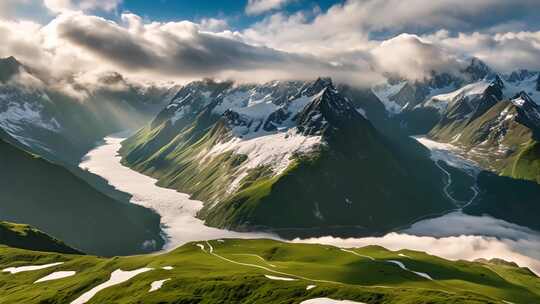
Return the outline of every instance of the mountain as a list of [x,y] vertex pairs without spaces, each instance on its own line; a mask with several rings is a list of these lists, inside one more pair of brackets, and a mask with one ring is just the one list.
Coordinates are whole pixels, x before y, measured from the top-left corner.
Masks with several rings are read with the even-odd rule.
[[[349,303],[409,304],[426,303],[440,304],[447,303],[537,303],[540,298],[540,279],[527,268],[521,268],[514,263],[501,260],[451,261],[420,252],[407,250],[392,251],[376,246],[345,249],[324,245],[288,243],[269,240],[250,240],[226,239],[188,243],[168,253],[108,259],[86,256],[55,254],[0,247],[0,290],[0,303],[84,303],[83,299],[89,303],[282,303],[285,299],[291,303],[303,303],[307,300],[324,298],[353,301]],[[42,269],[13,273],[23,266],[46,265]]]
[[14,222],[25,222],[53,236],[64,240],[69,244],[87,253],[106,255],[130,254],[147,252],[160,248],[164,241],[160,238],[159,216],[152,211],[133,205],[121,203],[99,192],[66,169],[27,152],[15,146],[18,142],[0,129],[0,197],[0,214],[2,220]]
[[364,115],[365,111],[339,92],[330,79],[321,78],[310,82],[295,81],[245,85],[207,80],[194,82],[184,86],[152,123],[124,142],[120,152],[125,165],[158,179],[158,185],[173,188],[206,202],[199,214],[209,225],[238,230],[271,230],[285,236],[316,235],[335,231],[340,234],[361,233],[368,234],[384,232],[409,223],[416,218],[430,214],[439,213],[455,208],[443,195],[441,172],[428,157],[428,151],[409,138],[395,141],[377,131]]
[[[137,129],[152,118],[162,107],[161,101],[168,94],[168,90],[151,86],[145,87],[128,82],[122,75],[113,72],[100,74],[95,84],[82,85],[73,80],[68,80],[60,85],[69,88],[72,96],[57,88],[59,85],[55,83],[51,84],[46,77],[19,62],[13,56],[6,59],[0,59],[0,128],[16,140],[27,149],[54,162],[76,165],[84,154],[106,135],[127,129]],[[72,95],[81,96],[76,99]]]
[[538,143],[540,128],[540,107],[524,90],[511,97],[518,85],[504,81],[498,76],[490,81],[485,80],[468,85],[448,94],[436,96],[423,103],[420,107],[429,107],[437,109],[439,117],[438,121],[429,132],[429,137],[440,142],[448,142],[460,147],[468,152],[468,157],[487,170],[518,178],[540,181],[540,171],[538,167]]
[[54,252],[68,254],[81,254],[83,253],[70,247],[61,241],[54,238],[29,225],[18,224],[0,221],[0,245],[3,245],[11,247],[35,251]]
[[16,75],[21,67],[20,63],[13,57],[10,57],[6,58],[0,58],[0,83],[6,83],[12,79],[12,77]]
[[456,75],[448,73],[441,73],[433,71],[430,76],[423,79],[414,81],[403,79],[390,77],[387,83],[380,84],[373,87],[372,91],[384,105],[389,114],[398,116],[405,110],[409,110],[433,96],[449,93],[467,84],[481,80],[494,74],[492,70],[487,65],[477,58],[472,58],[469,62],[467,66]]

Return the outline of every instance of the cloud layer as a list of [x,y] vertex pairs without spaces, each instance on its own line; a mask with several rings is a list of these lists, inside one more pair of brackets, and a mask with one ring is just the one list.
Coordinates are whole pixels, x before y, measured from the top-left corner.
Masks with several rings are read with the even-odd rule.
[[[232,31],[225,19],[205,18],[197,22],[188,21],[160,22],[146,20],[136,14],[122,13],[116,21],[90,15],[84,11],[116,11],[121,1],[85,0],[40,0],[56,17],[46,25],[28,21],[0,19],[0,33],[5,40],[0,47],[0,57],[13,55],[31,67],[50,75],[52,79],[70,77],[82,73],[111,70],[142,79],[184,81],[204,77],[231,78],[253,81],[263,81],[286,78],[311,79],[321,75],[333,77],[340,81],[367,86],[379,81],[389,74],[415,80],[431,77],[432,71],[458,73],[471,57],[478,57],[499,71],[504,72],[519,68],[540,69],[540,32],[526,30],[512,31],[507,29],[523,28],[519,21],[540,6],[539,1],[519,0],[510,2],[500,0],[458,1],[443,1],[412,0],[405,5],[401,0],[350,0],[333,6],[326,11],[317,10],[301,11],[291,14],[277,12],[242,30]],[[277,0],[251,0],[246,8],[255,13],[281,8],[291,1]],[[14,2],[7,0],[2,8],[12,7]],[[416,33],[410,34],[401,32],[408,29]],[[29,3],[36,0],[24,0]]]
[[294,0],[248,0],[248,2],[245,9],[246,14],[251,15],[257,15],[273,10],[281,8],[287,4],[293,1]]
[[352,238],[342,239],[344,238],[327,237],[307,239],[302,240],[298,239],[294,242],[309,243],[320,243],[343,247],[360,247],[370,245],[379,245],[392,250],[408,249],[422,251],[451,260],[464,260],[473,261],[480,258],[490,259],[497,258],[516,262],[519,266],[528,267],[536,273],[540,275],[540,234],[529,229],[487,216],[471,216],[456,212],[437,218],[418,222],[408,229],[399,233],[391,233],[381,237]]

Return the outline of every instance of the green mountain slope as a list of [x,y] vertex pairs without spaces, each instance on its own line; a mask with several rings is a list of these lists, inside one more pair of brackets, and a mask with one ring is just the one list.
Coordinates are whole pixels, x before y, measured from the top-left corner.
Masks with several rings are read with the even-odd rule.
[[[245,240],[227,239],[216,241],[189,243],[171,252],[158,255],[125,257],[105,259],[88,256],[79,256],[33,252],[0,246],[0,268],[47,264],[60,262],[64,264],[40,270],[17,273],[0,272],[0,303],[70,303],[88,291],[109,279],[111,274],[119,269],[132,271],[143,268],[149,268],[122,283],[102,290],[89,299],[89,303],[299,303],[308,299],[325,297],[341,300],[351,300],[371,304],[509,303],[537,303],[540,299],[540,279],[527,269],[500,260],[472,262],[459,261],[453,262],[420,252],[404,250],[395,252],[376,246],[351,249],[346,251],[330,246],[286,243],[267,240]],[[66,278],[38,283],[32,283],[56,271],[76,271],[74,275]],[[149,292],[153,282],[165,280],[159,289]],[[409,271],[399,267],[399,262]]]
[[[161,247],[162,242],[159,232],[159,216],[152,211],[136,206],[118,202],[99,192],[64,168],[46,161],[17,148],[2,139],[10,137],[0,131],[0,219],[13,222],[24,222],[63,240],[84,252],[103,255],[129,254],[147,252]],[[155,246],[144,247],[145,240],[147,244]]]
[[61,241],[51,237],[48,235],[28,225],[0,221],[0,244],[15,248],[25,249],[34,251],[55,252],[69,254],[82,254],[81,252],[70,247]]
[[[428,152],[408,138],[395,139],[384,136],[358,111],[355,105],[337,91],[329,80],[321,79],[308,83],[273,83],[244,89],[208,82],[198,82],[186,87],[178,95],[179,102],[174,101],[151,124],[124,142],[121,152],[124,164],[158,179],[158,185],[177,189],[205,202],[205,206],[199,215],[210,225],[238,230],[273,230],[284,236],[313,235],[335,231],[339,234],[384,232],[409,223],[421,216],[441,213],[455,208],[442,194],[442,175],[428,157]],[[282,157],[276,157],[285,146],[294,145],[295,140],[320,143]],[[215,148],[229,145],[253,145],[243,153]],[[256,98],[259,90],[263,99],[272,96],[267,102],[257,104]],[[260,108],[241,105],[248,100]],[[285,164],[283,170],[276,169],[276,163]],[[266,113],[268,106],[276,109]],[[259,121],[261,112],[266,115]],[[255,156],[248,151],[258,151]],[[220,112],[215,109],[226,109]]]
[[495,75],[491,80],[486,79],[466,85],[448,94],[437,95],[428,99],[413,109],[402,113],[398,119],[411,129],[423,125],[416,129],[426,132],[431,139],[439,142],[450,143],[464,151],[463,156],[476,162],[483,169],[510,177],[538,182],[540,175],[540,170],[538,166],[538,143],[540,136],[540,106],[531,97],[534,92],[527,86],[522,87],[528,91],[515,92],[521,85],[511,77],[504,80],[500,77]]

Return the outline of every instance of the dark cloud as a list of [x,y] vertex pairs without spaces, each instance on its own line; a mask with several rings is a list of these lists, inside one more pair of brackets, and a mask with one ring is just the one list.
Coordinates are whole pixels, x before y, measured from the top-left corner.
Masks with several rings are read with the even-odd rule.
[[58,24],[57,29],[59,37],[68,41],[83,49],[88,51],[102,59],[132,71],[143,70],[152,70],[174,75],[189,76],[207,76],[219,73],[225,70],[238,71],[276,69],[293,66],[300,66],[304,68],[335,70],[336,68],[330,64],[319,60],[312,56],[287,53],[264,47],[253,46],[234,39],[207,32],[203,32],[194,24],[185,23],[175,27],[165,24],[160,28],[154,27],[140,31],[132,31],[117,24],[98,17],[78,15],[63,18]]

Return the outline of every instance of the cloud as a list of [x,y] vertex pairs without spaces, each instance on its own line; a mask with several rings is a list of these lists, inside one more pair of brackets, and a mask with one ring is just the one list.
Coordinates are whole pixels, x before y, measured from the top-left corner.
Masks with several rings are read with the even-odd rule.
[[385,41],[371,51],[376,69],[382,73],[409,79],[421,80],[430,77],[432,71],[443,72],[454,74],[458,74],[466,64],[454,55],[437,45],[424,41],[419,37],[415,35],[405,34],[400,35]]
[[540,27],[540,22],[534,13],[540,10],[540,2],[535,0],[479,0],[475,1],[463,0],[411,0],[407,1],[395,0],[348,0],[341,4],[337,4],[322,12],[300,12],[290,15],[279,13],[267,17],[262,21],[247,29],[244,34],[255,43],[259,43],[279,49],[294,49],[300,46],[304,50],[312,48],[316,52],[324,51],[329,52],[336,48],[342,50],[362,48],[369,44],[368,40],[381,31],[386,37],[405,32],[429,33],[443,28],[455,32],[466,32],[503,24],[517,26],[518,23],[530,27],[535,26]]
[[115,10],[122,2],[122,0],[43,0],[45,6],[51,11],[55,13],[62,13],[68,11],[75,11],[79,10],[84,11],[100,11],[111,12]]
[[155,22],[144,24],[139,16],[131,14],[122,15],[124,26],[103,18],[78,14],[64,14],[54,21],[54,27],[59,39],[67,42],[78,50],[91,56],[97,61],[105,62],[124,71],[159,74],[174,77],[198,78],[203,77],[242,77],[242,74],[260,72],[260,79],[268,80],[272,77],[285,78],[312,78],[320,74],[344,78],[339,75],[347,74],[361,66],[357,63],[351,66],[340,66],[311,55],[281,51],[270,48],[248,44],[235,38],[235,34],[227,31],[218,33],[206,31],[205,25],[186,21],[162,23]]
[[[391,35],[384,39],[373,38],[372,30],[388,27],[412,26],[416,21],[403,10],[400,22],[363,18],[365,9],[376,4],[372,1],[350,1],[336,5],[325,11],[303,11],[290,15],[279,13],[267,17],[242,31],[231,31],[225,19],[201,19],[198,23],[189,21],[159,22],[146,20],[135,14],[125,13],[116,21],[68,9],[76,8],[113,10],[120,1],[93,1],[49,0],[49,5],[67,9],[46,25],[20,21],[0,21],[0,32],[4,40],[0,48],[0,56],[15,56],[24,63],[57,79],[87,72],[117,71],[138,79],[186,81],[203,77],[232,78],[243,81],[265,81],[275,79],[312,79],[318,76],[329,76],[346,83],[368,86],[383,79],[383,75],[391,74],[415,80],[430,76],[432,71],[458,73],[467,57],[477,56],[501,71],[516,67],[536,68],[539,64],[538,32],[465,33],[453,33],[447,30],[422,35],[412,34]],[[479,13],[485,2],[481,0],[468,8],[459,0],[453,14],[461,16]],[[415,14],[446,11],[445,1],[418,10]],[[376,1],[383,12],[394,2],[389,0]],[[515,6],[527,6],[537,3],[519,0]],[[503,5],[494,0],[495,8]]]
[[496,70],[506,72],[521,68],[536,70],[540,70],[540,31],[536,32],[525,31],[515,32],[503,32],[494,34],[474,32],[469,34],[465,33],[461,33],[453,36],[445,31],[440,31],[432,35],[427,36],[424,38],[438,44],[442,47],[455,53],[478,57]]
[[455,212],[442,217],[418,222],[408,229],[399,233],[391,233],[382,237],[344,238],[326,237],[306,239],[297,239],[293,242],[308,243],[319,243],[348,248],[372,245],[379,245],[392,250],[408,249],[422,251],[451,260],[464,260],[473,261],[480,258],[490,259],[497,258],[516,262],[519,266],[528,267],[536,273],[540,275],[540,235],[530,229],[486,216],[470,216],[459,212]]
[[246,14],[251,15],[258,15],[266,12],[284,7],[284,6],[289,3],[293,1],[291,0],[249,0],[246,6],[245,10]]

